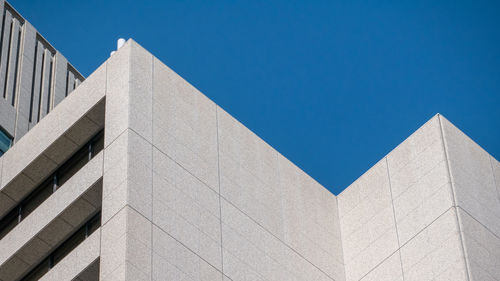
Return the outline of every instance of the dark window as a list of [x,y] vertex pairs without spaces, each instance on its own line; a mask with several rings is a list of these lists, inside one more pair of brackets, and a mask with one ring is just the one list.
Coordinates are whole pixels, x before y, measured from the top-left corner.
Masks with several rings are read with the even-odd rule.
[[58,180],[56,185],[61,186],[70,178],[84,166],[88,163],[89,159],[89,153],[88,146],[81,150],[76,154],[59,169],[57,175]]
[[91,218],[80,228],[76,231],[67,239],[62,243],[46,258],[30,272],[20,280],[24,281],[31,281],[38,280],[80,244],[96,230],[101,226],[101,213],[99,212]]
[[8,213],[5,217],[0,220],[0,239],[2,238],[15,227],[18,223],[19,213],[18,208],[15,208],[14,210]]
[[20,212],[21,216],[20,215],[20,220],[25,218],[37,208],[41,204],[49,197],[53,194],[53,181],[54,180],[50,179],[42,184],[40,188],[37,188],[37,191],[33,193],[25,200],[23,200],[23,204],[21,204]]
[[43,262],[38,265],[25,277],[21,280],[26,281],[39,280],[42,276],[48,272],[50,268],[49,260],[44,260]]
[[54,265],[58,263],[67,255],[72,251],[86,238],[85,233],[85,229],[80,229],[75,233],[59,247],[52,253]]
[[104,131],[101,131],[95,136],[77,152],[71,157],[41,184],[37,187],[6,215],[0,219],[0,239],[2,238],[19,223],[24,219],[38,207],[60,187],[92,159],[96,155],[103,149]]
[[1,129],[0,130],[0,156],[1,156],[11,147],[12,143],[12,138],[6,133]]

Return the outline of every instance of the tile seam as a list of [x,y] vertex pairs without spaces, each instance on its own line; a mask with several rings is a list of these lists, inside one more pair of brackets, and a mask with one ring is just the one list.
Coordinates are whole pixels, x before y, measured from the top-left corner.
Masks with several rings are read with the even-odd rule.
[[[497,220],[500,220],[500,216],[498,216],[492,208],[485,206],[485,204],[476,198],[471,198],[473,197],[469,196],[474,202],[481,204],[482,209],[488,211],[488,213],[493,215]],[[462,184],[454,183],[459,187],[466,187]],[[466,195],[470,195],[470,192],[469,194]],[[466,208],[461,208],[464,209]],[[466,205],[465,203],[464,205]]]
[[[218,107],[219,106],[215,105],[216,130],[217,146],[217,161],[218,183],[218,190],[219,212],[220,240],[221,262],[221,271],[223,276],[224,274],[224,269],[223,248],[223,241],[222,220],[222,215],[221,194],[221,182],[220,161],[220,152],[219,131],[218,109]],[[223,281],[223,277],[222,275],[222,279]]]
[[[466,174],[469,179],[473,181],[474,184],[482,185],[482,184],[478,179],[477,175],[474,175],[474,173],[472,173],[465,168],[461,166],[457,166],[459,167],[455,167],[455,169],[462,173]],[[496,191],[496,186],[495,177],[491,177],[493,178],[493,185],[495,188]]]
[[[220,215],[214,213],[214,212],[210,211],[210,209],[204,206],[204,204],[199,201],[195,198],[194,198],[187,193],[186,194],[183,190],[176,186],[176,183],[171,182],[156,171],[153,171],[153,176],[156,177],[165,182],[173,185],[173,188],[184,196],[189,198],[190,200],[194,201],[194,204],[204,211],[205,211],[212,216],[219,218]],[[215,194],[217,193],[204,185],[202,186],[206,187],[209,190]],[[169,159],[171,161],[176,165],[178,164]],[[185,171],[185,170],[181,168],[181,170]],[[163,199],[161,202],[163,203]]]
[[[116,136],[109,144],[104,146],[104,149],[108,148],[118,139],[128,131],[126,130],[133,130],[130,128],[126,128]],[[136,134],[138,133],[134,131]]]
[[[393,199],[396,199],[400,197],[411,188],[415,186],[418,182],[430,173],[439,165],[445,162],[447,160],[443,158],[443,159],[430,168],[427,172],[417,179],[416,180],[415,182],[411,184],[406,188],[398,195]],[[370,195],[367,195],[360,198],[360,203],[357,204],[351,209],[346,212],[345,215],[349,215],[355,208],[359,206],[359,204],[366,200],[371,200]],[[356,182],[366,174],[370,169],[374,167],[373,165],[372,167],[356,180],[353,184]],[[387,156],[386,156],[380,160],[377,164],[382,160],[387,158]],[[349,189],[349,187],[348,186],[345,190]],[[437,142],[436,140],[432,145]],[[387,165],[389,167],[388,162]]]
[[[410,159],[406,162],[394,172],[394,176],[395,175],[399,174],[400,171],[405,168],[413,161],[417,160],[418,157],[422,155],[422,153],[426,152],[428,150],[434,145],[439,142],[439,140],[435,140],[429,144],[415,156]],[[390,153],[383,157],[386,158],[390,156]],[[401,144],[405,143],[404,142],[400,143]]]
[[450,179],[450,190],[453,200],[453,206],[455,207],[455,216],[458,229],[459,233],[459,237],[461,244],[462,251],[466,274],[467,276],[467,280],[471,281],[470,265],[466,257],[467,255],[467,249],[464,240],[462,230],[462,224],[458,214],[458,210],[456,207],[458,206],[453,178],[451,169],[450,164],[447,145],[446,146],[445,136],[443,128],[441,115],[438,115],[438,121],[442,146],[444,151],[449,181]]
[[[286,270],[286,272],[287,272],[296,277],[300,277],[294,274],[288,270],[285,265],[282,264],[277,260],[265,252],[265,250],[260,247],[259,247],[245,237],[237,230],[231,226],[227,224],[226,223],[226,227],[230,228],[237,235],[241,238],[245,240],[250,244],[256,248],[257,250],[270,259],[274,261]],[[225,249],[233,255],[241,262],[250,267],[254,271],[258,273],[259,273],[256,268],[242,260],[237,254],[232,251],[231,252],[229,249]],[[330,279],[335,280],[326,274],[326,273],[322,272]]]
[[[354,258],[358,257],[362,252],[368,248],[373,244],[380,239],[385,237],[390,230],[390,227],[387,227],[384,232],[378,236],[370,243],[365,247],[354,254],[353,253],[353,257],[350,259],[348,260],[350,261]],[[385,207],[384,210],[388,208],[390,207]],[[398,245],[399,247],[399,242]]]
[[263,278],[258,280],[272,281],[273,280],[269,280],[263,276],[262,277],[262,273],[256,270],[255,267],[249,264],[245,261],[239,256],[235,255],[233,252],[226,249],[226,251],[230,253],[233,257],[233,258],[237,260],[242,264],[243,264],[248,267],[251,271],[257,275],[258,275],[258,277]]
[[411,238],[406,242],[398,249],[394,251],[387,257],[364,275],[358,280],[361,280],[378,267],[390,257],[398,251],[399,251],[404,247],[417,236],[427,229],[427,228],[435,222],[450,210],[450,209],[455,208],[454,206],[450,206],[448,209],[441,214],[435,219]]
[[490,164],[492,172],[494,183],[498,199],[498,202],[500,202],[500,183],[500,179],[497,179],[495,175],[495,170],[493,166],[493,160],[494,158],[490,155],[488,154]]
[[336,280],[334,278],[330,276],[317,266],[306,258],[300,253],[286,242],[282,240],[273,233],[263,226],[252,217],[250,216],[245,212],[240,209],[233,203],[226,198],[222,196],[220,197],[236,209],[247,217],[254,223],[257,225],[276,239],[299,256],[308,263],[310,264],[317,269],[327,276],[327,277],[332,280]]
[[[430,199],[440,192],[443,187],[451,183],[450,181],[446,181],[448,182],[444,183],[436,188],[433,193],[428,196],[424,198],[424,200],[428,200]],[[398,220],[400,223],[406,221],[413,212],[423,205],[423,201],[422,203],[420,203],[406,214]]]
[[[228,115],[238,123],[244,129],[252,133],[254,137],[256,137],[258,141],[262,142],[267,146],[271,148],[277,153],[279,158],[280,155],[288,161],[302,173],[306,175],[308,178],[316,183],[324,189],[333,195],[336,196],[340,195],[341,191],[339,194],[336,194],[320,183],[308,173],[304,171],[304,170],[291,160],[277,150],[269,143],[260,136],[258,135],[252,130],[246,126],[241,122],[222,108],[220,107]],[[229,137],[236,141],[241,145],[243,145],[238,139],[231,136],[227,136]]]
[[476,262],[471,262],[474,264],[484,272],[495,281],[499,281],[500,280],[495,277],[497,276],[493,276],[492,273],[491,273],[486,269],[478,263]]
[[211,190],[216,193],[218,193],[218,191],[213,189],[213,188],[204,181],[195,175],[189,170],[186,168],[180,163],[165,152],[153,144],[153,147],[157,149],[158,151],[168,158],[185,171],[195,178],[205,186]]
[[[105,223],[101,225],[101,228],[105,226],[119,213],[126,207],[128,207],[133,208],[130,205],[126,204],[124,206],[120,207],[121,208],[117,210]],[[134,209],[135,211],[139,213],[138,211]]]
[[[156,227],[156,228],[164,233],[170,237],[174,240],[181,245],[190,252],[195,255],[209,265],[218,271],[220,271],[218,268],[211,263],[202,257],[195,251],[180,241],[178,239],[168,232],[161,227],[156,224],[152,222],[152,225]],[[132,209],[137,212],[139,212],[133,208],[134,207],[128,206]],[[139,213],[140,215],[144,217],[143,215]],[[154,250],[153,253],[156,253]]]
[[[19,203],[21,200],[19,201],[15,200],[10,196],[4,192],[2,191],[4,190],[0,190],[0,194],[1,193],[5,196],[7,197],[15,203]],[[7,212],[13,209],[11,208],[6,212],[5,213],[5,214],[9,213]]]
[[[129,237],[129,238],[126,237],[129,233],[130,232],[127,227],[128,226],[125,226],[125,231],[117,237],[116,236],[115,240],[119,240],[123,238],[124,237],[125,238],[126,245],[129,239],[141,244],[142,245],[147,247],[147,245],[143,242],[133,237]],[[122,211],[125,207],[128,207],[146,219],[148,219],[146,217],[141,214],[135,209],[131,206],[129,205],[125,205],[114,215],[116,215]],[[101,232],[101,241],[102,239],[102,231],[103,227],[108,223],[106,222],[105,224],[100,226]],[[115,266],[110,273],[116,270],[121,264],[117,264],[119,265]],[[129,263],[132,264],[128,259],[129,258],[125,257],[124,261]],[[128,217],[126,217],[126,224],[127,224]],[[141,269],[140,271],[143,273],[146,273]],[[101,256],[102,255],[98,256],[101,257]],[[101,246],[100,249],[102,248]]]
[[396,250],[392,252],[385,258],[371,269],[365,274],[358,279],[358,281],[360,281],[367,276],[376,269],[380,266],[392,256],[398,252],[399,250],[400,249],[396,249]]
[[153,127],[154,106],[153,101],[154,91],[154,87],[155,67],[154,69],[155,61],[155,57],[151,54],[151,71],[152,69],[151,78],[151,135],[151,143],[147,144],[151,146],[151,164],[150,168],[151,172],[151,217],[149,221],[150,223],[150,238],[151,242],[150,257],[150,280],[153,280],[153,265],[154,267],[153,259],[154,255],[153,254],[153,226],[154,216],[153,218],[154,210],[154,180],[153,182],[154,174],[154,162],[153,151],[154,153],[153,145],[154,125]]
[[473,219],[483,227],[489,232],[493,235],[498,239],[500,240],[500,236],[499,236],[495,233],[489,228],[486,226],[475,217],[466,210],[463,208],[459,206],[456,207],[459,208]]
[[[167,130],[162,130],[160,131],[170,136],[176,140],[179,144],[183,146],[198,157],[203,161],[208,164],[209,164],[206,159],[203,158],[199,153],[195,151],[190,147],[187,146],[179,140],[179,138],[171,133],[167,132]],[[195,130],[190,125],[184,124],[186,126],[190,128],[188,129]],[[184,122],[181,120],[176,120],[179,118],[174,116],[175,120],[179,122]],[[166,123],[164,122],[159,122],[162,123]]]
[[401,191],[399,195],[395,196],[394,200],[399,198],[410,189],[416,185],[423,179],[435,170],[439,165],[443,164],[446,160],[444,157],[442,160],[438,162],[427,171],[421,176],[412,183],[408,185],[405,189]]
[[340,210],[338,200],[338,196],[335,196],[335,198],[337,206],[336,205],[337,212],[337,216],[339,231],[339,236],[342,256],[341,259],[341,263],[343,270],[343,280],[346,280],[346,269],[345,264],[346,266],[345,259],[344,242],[342,236],[342,231],[340,219]]
[[25,166],[22,171],[15,175],[7,185],[6,183],[6,186],[11,183],[12,183],[14,179],[23,174],[34,183],[35,183],[35,188],[37,187],[37,183],[41,183],[44,181],[42,180],[35,180],[25,173],[26,168],[27,168],[34,163],[34,161],[38,159],[39,157],[43,156],[47,158],[49,162],[50,162],[55,165],[55,168],[51,169],[53,170],[49,172],[47,176],[50,176],[53,172],[57,170],[57,169],[60,165],[55,162],[43,152],[36,157],[36,158],[26,165]]
[[389,186],[390,193],[391,199],[390,203],[392,207],[394,223],[395,227],[398,244],[398,248],[395,252],[399,252],[399,255],[401,270],[403,281],[405,280],[404,276],[403,265],[401,255],[400,253],[401,243],[399,235],[398,225],[397,224],[395,211],[394,202],[392,191],[392,187],[390,174],[388,162],[387,157],[385,157],[386,167],[386,169],[387,173],[386,173]]
[[[52,250],[50,250],[52,246],[42,239],[40,238],[36,235],[34,235],[31,239],[22,246],[21,246],[17,252],[8,259],[5,261],[7,262],[1,265],[4,265],[10,260],[15,257],[27,264],[30,268],[34,268],[37,264],[32,264],[26,261],[19,255],[21,250],[29,243],[37,239],[44,244],[46,245],[49,250],[46,254],[50,255],[51,251]],[[27,270],[23,273],[25,273],[29,272],[29,270]],[[55,250],[58,247],[54,247]]]
[[[442,244],[435,249],[435,251],[425,254],[422,258],[411,265],[408,269],[412,269],[413,268],[423,261],[426,258],[432,255],[434,252],[444,248],[444,247]],[[451,234],[450,236],[446,237],[446,240],[442,243],[446,243],[448,242],[454,238]],[[446,270],[442,270],[438,275],[439,277],[442,273],[446,272]],[[453,207],[451,208],[456,208],[454,207]]]
[[280,163],[278,153],[276,150],[272,150],[275,152],[276,164],[277,184],[280,191],[280,206],[281,218],[283,222],[282,226],[283,234],[283,239],[285,240],[287,239],[286,234],[286,230],[287,228],[285,222],[285,211],[283,203],[286,200],[284,196],[284,191],[285,193],[284,187],[282,184],[281,178],[280,167]]
[[[170,210],[172,212],[177,216],[183,220],[188,224],[195,228],[202,234],[206,236],[211,240],[215,242],[218,242],[218,239],[213,237],[212,236],[211,234],[207,233],[206,232],[206,231],[201,229],[200,226],[198,226],[194,224],[187,218],[186,217],[170,207],[169,207],[167,203],[161,202],[160,205],[166,209]],[[210,214],[209,212],[209,214],[213,216],[213,214]],[[220,218],[215,217],[218,219]]]
[[[153,252],[153,254],[156,254],[160,259],[164,260],[170,265],[174,267],[181,272],[186,275],[190,277],[195,277],[191,275],[191,274],[184,271],[183,268],[180,267],[174,264],[173,264],[164,257],[157,254],[158,253]],[[214,265],[209,264],[209,266],[213,267],[216,271],[221,273],[221,275],[225,276],[221,271],[213,266]],[[166,231],[161,230],[164,232]],[[169,234],[167,233],[166,233],[167,235]]]
[[[114,185],[111,187],[109,188],[111,189],[108,194],[105,195],[105,197],[103,193],[102,198],[103,200],[108,198],[109,197],[115,192],[116,192],[119,187],[128,180],[129,180],[129,177],[127,175],[125,178],[118,183]],[[103,185],[104,183],[104,173],[102,177],[103,179]],[[107,175],[106,173],[105,175]]]
[[[235,164],[236,164],[254,177],[267,188],[271,189],[272,191],[272,187],[268,186],[270,185],[258,175],[256,175],[253,170],[249,168],[244,166],[239,162],[235,160],[234,161],[234,157],[239,157],[231,152],[225,152],[226,155],[227,153],[230,157],[231,161],[235,162]],[[274,168],[271,166],[266,164],[262,164],[264,165],[271,169]],[[294,163],[289,160],[287,158],[287,161],[289,161],[293,164]],[[278,160],[278,156],[276,156],[276,160]],[[278,152],[274,150],[277,155],[278,153]]]

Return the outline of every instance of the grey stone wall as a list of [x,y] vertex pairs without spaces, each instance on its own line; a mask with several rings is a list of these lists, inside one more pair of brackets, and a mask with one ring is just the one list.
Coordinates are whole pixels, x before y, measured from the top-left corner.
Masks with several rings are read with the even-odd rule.
[[449,168],[455,204],[457,208],[460,231],[467,268],[470,280],[500,280],[500,163],[477,144],[447,120],[442,117],[442,126],[446,152],[449,163]]
[[103,216],[100,275],[103,280],[344,280],[342,253],[336,199],[333,195],[170,69],[133,41],[129,41],[107,61],[106,112],[103,190]]
[[129,42],[107,61],[106,110],[106,142],[104,166],[102,243],[100,280],[337,280],[455,280],[499,280],[500,242],[498,238],[500,202],[498,181],[500,168],[498,162],[441,116],[436,115],[357,180],[337,197],[333,195],[166,66],[133,41]]
[[340,221],[347,281],[356,280],[468,280],[500,280],[500,207],[499,162],[491,156],[441,115],[436,115],[338,196]]

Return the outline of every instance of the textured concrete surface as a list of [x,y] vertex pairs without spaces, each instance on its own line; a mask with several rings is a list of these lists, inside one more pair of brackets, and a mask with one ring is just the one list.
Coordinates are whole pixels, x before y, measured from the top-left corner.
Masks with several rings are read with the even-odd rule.
[[[500,201],[496,179],[498,162],[442,116],[437,115],[385,157],[387,167],[383,167],[384,159],[338,196],[340,217],[346,268],[346,280],[372,280],[376,278],[391,280],[389,274],[396,280],[499,280],[500,274],[497,269],[500,264],[498,237]],[[382,186],[386,186],[383,193],[378,192]],[[383,179],[384,172],[379,169],[385,170],[387,179]]]
[[100,248],[100,230],[97,230],[86,239],[60,262],[57,264],[46,274],[39,280],[45,281],[76,280],[91,265],[99,258]]
[[[98,181],[102,176],[102,166],[103,160],[102,153],[94,158],[63,185],[34,211],[22,221],[4,237],[0,241],[0,280],[14,280],[22,276],[30,266],[36,264],[61,242],[65,240],[72,232],[80,227],[81,223],[92,214],[100,209],[101,198],[90,195],[102,186]],[[18,263],[26,266],[8,269],[7,264]]]
[[[236,120],[135,43],[130,41],[108,61],[108,72],[114,66],[107,99],[106,127],[112,130],[107,141],[114,154],[125,155],[120,161],[110,160],[110,186],[117,186],[109,193],[110,209],[105,219],[128,206],[144,218],[144,225],[152,225],[153,241],[143,241],[151,250],[152,267],[142,267],[127,260],[137,270],[127,273],[125,265],[116,265],[126,280],[131,276],[155,280],[167,274],[173,278],[189,278],[197,280],[206,276],[218,276],[232,280],[260,279],[268,280],[325,280],[445,280],[469,280],[470,269],[462,227],[455,201],[454,162],[460,163],[447,152],[448,138],[443,116],[436,115],[336,198]],[[202,262],[204,266],[195,270],[171,256],[162,255],[163,242],[180,252],[185,252],[186,258]],[[490,193],[496,190],[493,174],[492,158],[487,153],[477,171],[488,168],[490,175]],[[112,94],[117,95],[116,100],[128,100],[130,105],[114,104]],[[498,198],[493,196],[492,207]],[[209,267],[211,272],[202,274]]]
[[[248,278],[302,280],[311,276],[319,280],[343,280],[343,264],[337,205],[335,197],[246,128],[132,40],[130,40],[106,62],[107,71],[105,155],[103,185],[103,242],[109,237],[120,236],[114,245],[101,244],[100,279],[116,278],[148,280],[180,276],[200,280]],[[151,228],[152,235],[133,236],[129,220],[133,215],[143,228]],[[118,219],[126,224],[120,234],[112,234],[109,225],[119,224]],[[190,268],[189,263],[175,258],[176,253],[200,264],[200,268]],[[161,249],[176,248],[173,256],[162,253]],[[123,255],[119,259],[110,248],[121,248]],[[126,254],[132,250],[141,257]]]
[[[135,42],[131,39],[94,73],[0,158],[1,205],[4,214],[101,128],[105,129],[104,150],[69,181],[72,196],[61,191],[56,192],[30,216],[41,220],[29,224],[37,229],[20,234],[30,221],[23,221],[1,240],[0,280],[8,279],[28,270],[39,262],[45,253],[64,240],[64,235],[51,235],[74,227],[90,213],[102,207],[102,223],[98,239],[86,240],[60,264],[46,275],[47,280],[65,275],[80,280],[272,280],[405,280],[500,280],[500,196],[500,163],[440,115],[435,116],[336,197]],[[90,211],[76,202],[93,200],[96,196],[84,192],[102,176],[102,200]],[[45,210],[50,202],[54,210]],[[72,212],[61,212],[69,206]]]

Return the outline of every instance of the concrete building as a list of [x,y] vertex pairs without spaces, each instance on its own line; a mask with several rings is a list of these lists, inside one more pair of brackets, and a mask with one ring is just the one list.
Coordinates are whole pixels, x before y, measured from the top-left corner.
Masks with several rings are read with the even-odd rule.
[[[500,280],[500,163],[440,115],[436,115],[336,197],[131,39],[125,44],[84,81],[69,95],[60,95],[57,103],[57,65],[44,83],[53,85],[47,94],[52,102],[49,113],[21,133],[10,114],[17,120],[26,113],[19,108],[31,95],[23,96],[23,81],[8,96],[16,96],[13,109],[6,114],[2,106],[0,125],[13,144],[0,159],[0,280],[224,280],[323,280],[327,281],[378,280],[438,280],[469,281]],[[26,41],[28,23],[23,20],[22,38]],[[22,76],[24,64],[31,65],[23,57],[18,75]],[[5,11],[14,11],[4,3]],[[21,46],[29,46],[21,40]]]
[[74,90],[83,80],[83,76],[46,40],[35,29],[32,25],[28,22],[11,6],[5,0],[0,0],[0,104],[0,124],[1,128],[0,135],[0,155],[4,153],[8,147],[7,140],[14,142],[20,138],[54,108],[57,104]]

